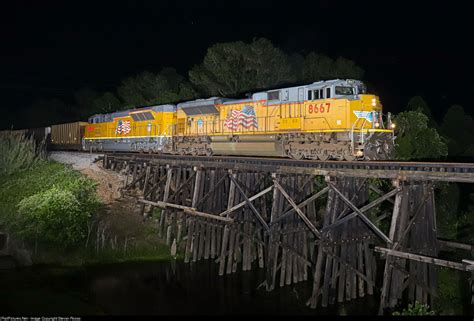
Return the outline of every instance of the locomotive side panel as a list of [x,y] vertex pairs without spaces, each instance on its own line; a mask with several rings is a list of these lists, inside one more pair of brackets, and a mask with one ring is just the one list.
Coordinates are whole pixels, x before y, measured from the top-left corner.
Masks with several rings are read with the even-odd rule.
[[93,122],[88,125],[84,139],[84,149],[96,151],[140,151],[161,152],[165,148],[173,133],[176,122],[176,118],[175,107],[171,105],[157,106],[150,109],[143,108],[137,110],[121,112],[110,114],[106,121]]

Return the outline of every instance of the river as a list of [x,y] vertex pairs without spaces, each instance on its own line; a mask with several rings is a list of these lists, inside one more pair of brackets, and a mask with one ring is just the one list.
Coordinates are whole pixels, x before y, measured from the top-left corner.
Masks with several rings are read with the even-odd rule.
[[27,268],[0,271],[0,315],[89,315],[93,314],[132,315],[174,315],[251,314],[306,315],[329,314],[375,314],[378,303],[376,297],[368,297],[325,309],[312,310],[304,305],[311,294],[311,282],[303,282],[295,286],[277,287],[273,292],[266,292],[264,286],[259,287],[264,279],[264,270],[240,272],[228,276],[218,277],[218,264],[207,261],[190,264],[185,264],[180,260],[170,262],[140,262],[69,268],[49,266],[38,266]]

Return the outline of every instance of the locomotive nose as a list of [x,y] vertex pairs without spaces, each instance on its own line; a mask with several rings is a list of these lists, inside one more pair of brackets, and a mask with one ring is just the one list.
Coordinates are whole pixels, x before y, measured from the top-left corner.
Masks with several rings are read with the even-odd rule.
[[369,110],[375,110],[377,111],[382,109],[382,105],[378,96],[374,95],[360,95],[364,109]]

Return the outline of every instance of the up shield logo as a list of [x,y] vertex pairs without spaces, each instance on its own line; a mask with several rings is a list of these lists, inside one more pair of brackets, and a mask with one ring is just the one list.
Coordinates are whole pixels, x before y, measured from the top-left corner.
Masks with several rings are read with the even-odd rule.
[[357,118],[363,118],[370,122],[374,121],[373,120],[373,113],[370,111],[355,111],[355,110],[353,111]]

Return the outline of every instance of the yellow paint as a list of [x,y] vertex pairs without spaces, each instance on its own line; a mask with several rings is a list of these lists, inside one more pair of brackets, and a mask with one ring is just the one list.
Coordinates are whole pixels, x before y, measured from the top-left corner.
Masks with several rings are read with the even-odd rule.
[[[107,122],[90,124],[86,127],[84,138],[87,139],[101,139],[112,138],[116,139],[123,138],[151,137],[164,136],[172,136],[176,122],[176,113],[172,112],[155,112],[151,110],[146,110],[152,113],[154,120],[134,121],[131,116],[126,116],[115,118],[111,122]],[[130,121],[130,132],[126,134],[122,133],[116,133],[119,120],[126,121]]]
[[[193,136],[206,135],[213,136],[217,135],[268,134],[291,132],[342,132],[352,130],[356,132],[394,132],[389,129],[374,129],[372,123],[364,118],[358,118],[354,111],[379,112],[383,109],[378,97],[374,95],[359,95],[360,100],[352,100],[336,98],[306,101],[299,103],[268,104],[266,100],[260,101],[217,105],[218,114],[209,114],[188,116],[181,110],[177,111],[178,135]],[[241,111],[246,106],[252,106],[255,111],[258,127],[251,126],[245,129],[242,125],[235,129],[229,128],[224,121],[231,115],[233,110]],[[371,104],[375,101],[375,107]]]

